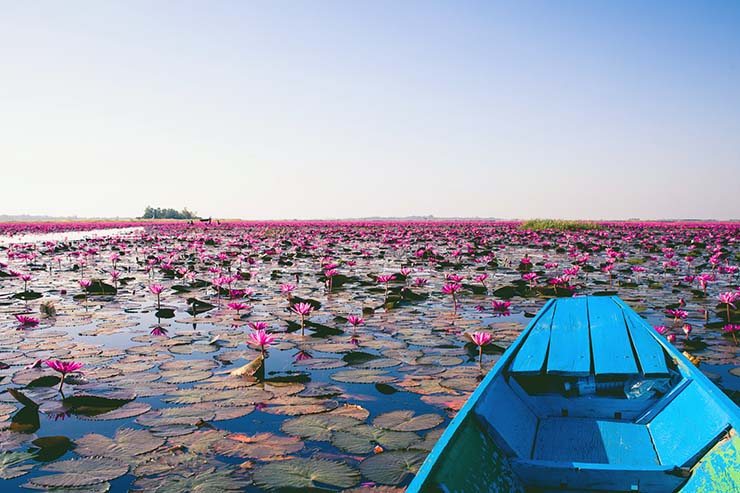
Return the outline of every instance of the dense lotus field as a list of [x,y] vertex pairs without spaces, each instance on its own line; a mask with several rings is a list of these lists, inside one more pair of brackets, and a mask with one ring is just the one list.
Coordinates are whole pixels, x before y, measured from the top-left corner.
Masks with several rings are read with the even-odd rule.
[[[143,224],[138,229],[68,241],[60,231],[90,229],[67,223],[67,227],[2,225],[2,233],[15,235],[0,245],[0,473],[2,491],[24,490],[87,491],[402,491],[456,411],[549,297],[617,293],[675,345],[697,359],[698,366],[736,402],[740,401],[740,296],[737,265],[740,261],[740,224],[614,223],[577,231],[525,230],[515,223],[227,223],[210,225],[175,223]],[[23,233],[55,233],[44,241],[17,243]],[[106,228],[132,225],[109,223]]]

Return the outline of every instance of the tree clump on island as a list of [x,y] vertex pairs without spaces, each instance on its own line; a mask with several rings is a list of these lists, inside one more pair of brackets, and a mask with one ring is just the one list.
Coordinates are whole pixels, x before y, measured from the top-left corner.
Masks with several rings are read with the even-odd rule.
[[185,220],[198,219],[198,217],[195,213],[190,211],[185,208],[181,211],[171,208],[154,208],[148,205],[140,219],[178,219]]

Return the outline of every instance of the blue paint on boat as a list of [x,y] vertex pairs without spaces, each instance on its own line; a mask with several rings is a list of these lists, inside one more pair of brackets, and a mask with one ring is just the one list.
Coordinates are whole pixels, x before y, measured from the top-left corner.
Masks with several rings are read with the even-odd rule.
[[496,364],[458,413],[423,464],[406,492],[432,493],[589,492],[700,493],[740,492],[740,442],[736,431],[740,426],[740,409],[681,354],[618,297],[577,297],[550,300]]

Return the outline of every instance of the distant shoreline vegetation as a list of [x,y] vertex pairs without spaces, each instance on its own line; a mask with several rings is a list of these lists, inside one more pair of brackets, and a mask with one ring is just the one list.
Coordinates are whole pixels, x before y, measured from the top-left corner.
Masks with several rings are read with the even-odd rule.
[[181,211],[171,208],[154,208],[148,205],[145,209],[144,214],[138,219],[176,219],[180,220],[199,219],[199,218],[194,212],[188,211],[186,207]]
[[528,230],[556,230],[565,231],[588,230],[594,230],[603,229],[604,225],[599,223],[587,221],[564,220],[546,219],[534,219],[523,222],[519,229]]

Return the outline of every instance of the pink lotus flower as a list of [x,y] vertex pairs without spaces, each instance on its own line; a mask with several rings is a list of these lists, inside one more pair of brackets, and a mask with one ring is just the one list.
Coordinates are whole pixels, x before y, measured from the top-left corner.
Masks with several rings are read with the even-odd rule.
[[33,317],[25,315],[15,315],[16,320],[20,323],[23,328],[33,327],[39,324],[39,320]]
[[522,279],[523,279],[529,282],[531,289],[536,284],[537,274],[535,273],[527,273],[522,275]]
[[735,333],[740,331],[740,324],[726,324],[722,329],[732,335],[734,341],[737,347],[738,344],[738,340]]
[[659,334],[664,335],[670,330],[665,326],[655,326],[653,327]]
[[168,332],[169,331],[160,325],[155,325],[151,331],[150,334],[156,336],[167,336]]
[[492,338],[492,334],[487,332],[474,332],[471,334],[466,334],[467,337],[478,346],[479,352],[479,366],[482,366],[482,355],[483,347],[491,343]]
[[309,303],[302,302],[300,303],[295,303],[290,309],[301,316],[301,335],[304,336],[305,324],[305,317],[310,314],[313,310],[313,306]]
[[92,282],[91,280],[83,279],[82,279],[79,281],[79,285],[85,290],[89,287],[91,286]]
[[248,310],[251,306],[244,303],[238,302],[232,302],[227,305],[227,306],[237,312],[237,316],[239,315],[240,311],[244,310]]
[[687,340],[689,339],[689,336],[692,330],[692,326],[689,324],[684,324],[682,327],[682,329],[685,335]]
[[509,301],[492,301],[491,303],[494,310],[494,311],[504,313],[508,312],[509,308],[510,307],[512,303]]
[[354,315],[349,315],[347,318],[347,322],[352,325],[354,330],[360,325],[364,324],[364,319],[358,316]]
[[280,288],[282,293],[286,294],[289,300],[292,296],[292,292],[296,289],[296,285],[290,284],[282,284]]
[[446,280],[450,283],[460,283],[464,278],[464,277],[457,274],[451,273],[446,275]]
[[263,330],[261,331],[267,330],[268,326],[267,322],[262,321],[258,321],[256,322],[252,322],[248,324],[249,327],[256,331]]
[[676,335],[674,334],[670,334],[666,336],[667,341],[673,344],[676,340]]
[[443,293],[451,295],[453,300],[453,310],[456,314],[457,306],[456,293],[463,287],[459,284],[455,283],[446,283],[442,288]]
[[428,282],[429,281],[425,278],[418,277],[414,279],[414,284],[419,287],[426,285]]
[[294,360],[295,362],[302,361],[310,359],[314,358],[313,357],[310,352],[309,352],[305,350],[299,350],[294,356]]
[[149,286],[150,293],[151,292],[156,295],[157,299],[157,308],[158,310],[162,307],[161,306],[160,300],[161,294],[165,288],[163,285],[159,284],[153,284]]
[[296,313],[304,316],[309,314],[313,311],[313,307],[310,303],[303,302],[297,303],[292,306],[291,310]]
[[275,336],[271,335],[264,330],[256,330],[249,334],[248,339],[248,344],[260,347],[261,352],[264,354],[266,346],[270,345],[275,339]]
[[727,322],[731,322],[731,318],[730,307],[736,309],[735,303],[740,297],[740,292],[729,291],[721,293],[718,297],[720,303],[725,304],[727,320]]
[[377,277],[377,282],[380,283],[385,284],[384,303],[384,305],[387,304],[387,299],[389,288],[389,282],[396,279],[395,275],[381,275]]
[[73,372],[78,372],[80,368],[84,367],[83,363],[72,361],[50,360],[45,360],[44,364],[53,370],[61,374],[60,382],[59,391],[63,396],[63,386],[66,375]]
[[414,272],[414,269],[410,268],[401,268],[399,272],[402,276],[407,277],[412,273]]
[[150,292],[156,295],[160,294],[164,291],[165,287],[163,285],[159,284],[153,284],[149,286],[149,288]]

